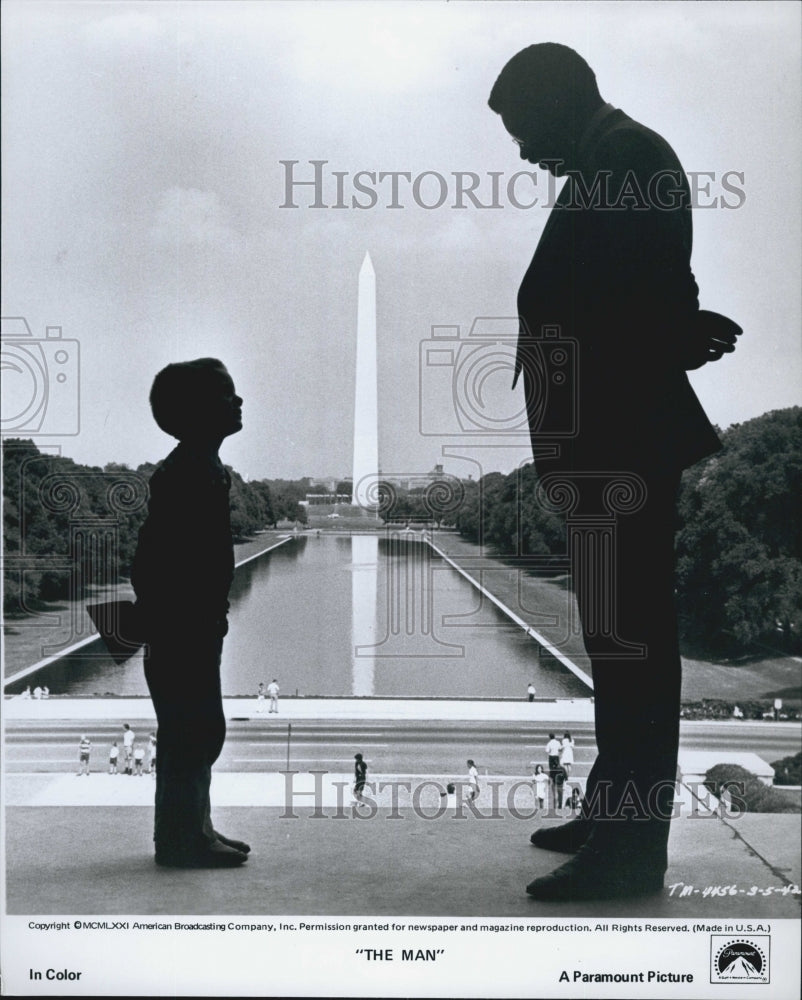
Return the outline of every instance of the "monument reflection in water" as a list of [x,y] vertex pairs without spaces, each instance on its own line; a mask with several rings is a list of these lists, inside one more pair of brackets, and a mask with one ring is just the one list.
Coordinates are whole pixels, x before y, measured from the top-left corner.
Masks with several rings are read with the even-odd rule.
[[541,697],[588,697],[590,691],[561,665],[540,663],[539,646],[443,560],[416,533],[394,532],[384,535],[302,536],[238,570],[232,593],[231,625],[223,656],[223,688],[228,695],[254,693],[259,682],[277,678],[284,694],[331,696],[422,697],[524,697],[528,682],[533,679]]
[[[254,695],[259,682],[277,678],[283,695],[338,697],[524,697],[528,681],[534,680],[539,697],[589,697],[589,690],[563,667],[550,660],[541,662],[538,645],[488,601],[415,533],[395,532],[385,535],[301,535],[238,568],[231,591],[230,631],[225,641],[222,668],[223,691],[226,696]],[[76,655],[59,665],[48,683],[54,693],[73,694],[147,695],[140,656],[119,667],[100,654],[97,643],[84,656]]]

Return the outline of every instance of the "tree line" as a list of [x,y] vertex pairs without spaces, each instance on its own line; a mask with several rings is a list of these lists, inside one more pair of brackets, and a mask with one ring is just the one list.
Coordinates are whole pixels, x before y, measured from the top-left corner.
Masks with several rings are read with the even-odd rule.
[[[708,650],[720,652],[758,642],[798,651],[802,644],[802,407],[773,411],[722,432],[723,449],[684,472],[678,504],[676,595],[683,639]],[[466,483],[465,497],[454,521],[462,536],[489,547],[500,557],[528,560],[541,569],[565,566],[566,534],[563,518],[538,499],[535,467],[530,464],[507,475],[492,472],[475,483]]]
[[[684,472],[678,505],[676,593],[683,639],[715,652],[761,642],[795,651],[802,648],[802,408],[795,407],[768,413],[722,432],[723,449]],[[39,451],[30,440],[7,440],[3,450],[4,489],[5,611],[30,609],[34,601],[62,598],[85,586],[128,576],[140,526],[146,514],[147,482],[155,466],[146,463],[133,470],[118,464],[90,467]],[[532,462],[508,474],[491,472],[477,481],[449,477],[412,490],[402,490],[389,483],[379,483],[378,512],[384,522],[420,522],[450,526],[503,559],[513,559],[539,573],[566,571],[566,527],[563,517],[541,499]],[[232,528],[236,541],[285,520],[307,523],[307,511],[302,502],[311,488],[310,479],[246,481],[230,468]],[[114,566],[109,567],[96,543],[98,535],[114,543]]]
[[[40,451],[31,440],[9,439],[3,444],[3,473],[4,611],[9,614],[33,610],[40,601],[83,597],[87,588],[111,584],[129,576],[139,529],[147,513],[148,482],[156,466],[148,462],[133,469],[115,462],[99,467],[81,465],[70,459]],[[306,508],[301,503],[309,487],[309,480],[264,480],[247,482],[231,467],[231,522],[234,541],[241,541],[281,521],[306,522]]]

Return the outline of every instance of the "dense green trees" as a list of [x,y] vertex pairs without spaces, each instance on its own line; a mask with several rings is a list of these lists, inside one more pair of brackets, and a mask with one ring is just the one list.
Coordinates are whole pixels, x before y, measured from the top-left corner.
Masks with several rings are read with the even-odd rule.
[[478,481],[466,483],[465,499],[456,517],[456,526],[463,536],[483,545],[492,547],[499,555],[508,557],[549,556],[556,560],[565,556],[566,548],[565,528],[562,519],[538,500],[536,488],[537,480],[534,464],[530,463],[505,476],[500,473],[490,473]]
[[298,480],[275,479],[262,481],[262,487],[266,486],[269,490],[271,498],[272,520],[267,522],[274,526],[281,521],[296,521],[303,524],[307,524],[307,513],[306,508],[301,502],[311,490],[309,477]]
[[465,483],[449,475],[433,479],[424,486],[416,486],[405,488],[392,481],[378,481],[378,515],[385,523],[422,524],[434,525],[436,527],[453,526],[465,500]]
[[147,482],[152,466],[133,471],[122,465],[108,465],[104,469],[79,465],[69,459],[39,451],[31,441],[12,439],[3,443],[4,532],[4,604],[6,611],[30,610],[38,600],[81,596],[88,585],[105,585],[113,582],[131,566],[138,530],[146,512]]
[[722,436],[724,450],[685,472],[679,506],[680,524],[677,536],[677,594],[685,636],[708,644],[730,635],[741,645],[757,640],[770,640],[787,648],[798,648],[802,617],[802,407],[771,412],[741,425],[733,425]]
[[[758,641],[799,649],[802,618],[802,407],[770,412],[741,425],[734,425],[722,434],[723,450],[685,472],[678,505],[677,558],[677,598],[683,637],[718,652],[734,642],[739,647]],[[465,484],[465,498],[455,522],[463,536],[490,547],[502,557],[551,556],[557,560],[566,553],[565,527],[561,518],[538,502],[533,464],[506,475],[491,472],[476,483]]]
[[[81,598],[87,587],[109,585],[129,576],[140,526],[147,512],[148,481],[156,465],[147,463],[134,470],[113,462],[103,468],[82,466],[67,458],[41,451],[29,440],[9,439],[3,445],[4,539],[4,608],[7,614],[34,610],[38,601],[70,597]],[[232,532],[237,542],[281,520],[306,522],[306,508],[299,504],[308,487],[308,480],[245,482],[237,472],[229,468],[232,481],[230,497]]]
[[[770,412],[723,432],[724,449],[685,472],[678,506],[677,557],[677,598],[684,638],[720,652],[729,643],[741,647],[757,641],[799,650],[802,612],[802,407]],[[34,599],[62,597],[85,585],[128,575],[139,526],[146,512],[147,481],[155,466],[90,468],[38,450],[31,441],[9,440],[4,443],[4,489],[5,601],[7,610],[30,608]],[[454,523],[464,536],[508,558],[534,558],[565,566],[566,540],[563,519],[538,501],[535,468],[531,463],[509,474],[490,473],[478,481],[451,479],[406,491],[384,484],[379,492],[384,521]],[[281,521],[306,522],[306,508],[301,502],[310,488],[308,479],[245,481],[231,469],[232,530],[238,540]],[[108,566],[110,548],[114,548],[114,568]]]

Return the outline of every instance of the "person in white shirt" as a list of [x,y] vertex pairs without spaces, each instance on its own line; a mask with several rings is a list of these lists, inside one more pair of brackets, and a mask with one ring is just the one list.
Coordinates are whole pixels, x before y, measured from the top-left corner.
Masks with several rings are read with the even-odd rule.
[[447,809],[457,809],[457,804],[456,787],[454,783],[448,783],[445,791],[440,791],[441,804]]
[[571,772],[574,762],[574,743],[569,732],[565,732],[561,743],[560,764],[565,769],[567,777],[570,777]]
[[548,797],[548,790],[549,778],[541,764],[537,764],[533,776],[533,782],[539,810],[545,810]]
[[480,790],[478,780],[478,771],[473,760],[468,758],[467,763],[468,767],[469,801],[473,801],[478,797]]
[[550,772],[554,771],[559,766],[560,760],[560,754],[562,747],[561,742],[556,737],[555,733],[550,733],[548,742],[545,749],[548,759],[548,768]]
[[269,713],[278,713],[278,706],[279,686],[275,677],[267,687],[267,693],[270,699],[270,704]]
[[79,769],[78,776],[84,774],[89,775],[89,761],[91,746],[91,741],[87,735],[82,735],[79,746]]
[[133,774],[132,769],[135,735],[129,724],[124,724],[123,743],[124,747],[125,767],[125,773],[129,775]]

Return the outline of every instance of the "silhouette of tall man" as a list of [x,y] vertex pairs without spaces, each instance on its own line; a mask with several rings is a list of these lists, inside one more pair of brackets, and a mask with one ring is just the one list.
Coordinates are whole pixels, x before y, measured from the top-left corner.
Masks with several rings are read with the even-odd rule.
[[156,863],[170,867],[232,867],[246,861],[249,845],[223,836],[213,829],[210,812],[211,767],[221,752],[226,730],[221,691],[220,668],[223,638],[227,632],[228,593],[234,568],[229,502],[230,477],[217,455],[224,438],[241,430],[241,399],[236,393],[232,379],[220,360],[206,358],[167,366],[155,378],[149,399],[157,425],[180,442],[151,476],[148,516],[140,531],[132,578],[147,646],[144,670],[158,720],[158,746],[154,834]]
[[520,157],[566,179],[518,292],[520,326],[515,382],[523,374],[530,431],[542,498],[568,513],[573,582],[594,682],[597,757],[588,780],[582,816],[561,827],[538,829],[530,838],[537,847],[576,853],[570,861],[526,887],[534,898],[560,900],[633,895],[662,888],[678,749],[681,668],[673,603],[673,546],[675,499],[682,469],[721,447],[684,373],[733,349],[739,328],[723,317],[698,311],[698,289],[690,267],[692,233],[689,185],[678,159],[665,140],[601,99],[593,71],[575,51],[549,42],[523,49],[505,65],[488,101],[520,148]]

